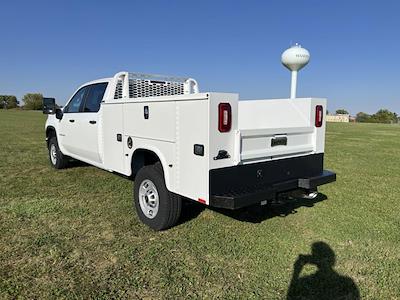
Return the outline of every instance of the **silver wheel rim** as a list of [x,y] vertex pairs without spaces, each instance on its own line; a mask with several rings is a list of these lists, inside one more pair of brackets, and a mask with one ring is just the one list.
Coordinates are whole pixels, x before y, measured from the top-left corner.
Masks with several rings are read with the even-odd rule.
[[57,153],[56,148],[54,144],[51,144],[50,149],[50,158],[53,165],[56,165],[57,161]]
[[159,207],[159,197],[158,192],[156,187],[152,181],[148,179],[146,179],[140,184],[139,191],[139,202],[141,209],[143,213],[147,218],[152,219],[157,215]]

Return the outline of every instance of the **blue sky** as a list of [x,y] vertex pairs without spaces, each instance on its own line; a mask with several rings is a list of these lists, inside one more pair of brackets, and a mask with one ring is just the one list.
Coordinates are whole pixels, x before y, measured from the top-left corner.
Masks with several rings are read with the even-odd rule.
[[0,94],[13,94],[20,98],[27,92],[40,92],[49,97],[54,96],[61,105],[80,84],[97,78],[109,77],[120,70],[188,76],[198,79],[201,91],[238,92],[241,99],[274,98],[289,97],[290,73],[280,64],[280,56],[283,50],[295,42],[299,42],[311,52],[311,62],[299,73],[298,96],[328,97],[328,109],[346,108],[354,114],[360,111],[371,113],[385,107],[400,114],[399,75],[400,60],[396,58],[400,50],[400,1],[173,1],[12,1],[1,1],[0,52]]

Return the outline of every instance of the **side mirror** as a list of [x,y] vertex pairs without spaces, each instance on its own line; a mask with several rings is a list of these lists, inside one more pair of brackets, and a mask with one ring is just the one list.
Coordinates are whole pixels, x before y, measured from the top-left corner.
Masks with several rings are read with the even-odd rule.
[[43,114],[54,114],[56,110],[55,98],[43,98]]
[[55,115],[56,119],[57,119],[61,120],[63,117],[63,111],[61,109],[57,108],[55,110]]

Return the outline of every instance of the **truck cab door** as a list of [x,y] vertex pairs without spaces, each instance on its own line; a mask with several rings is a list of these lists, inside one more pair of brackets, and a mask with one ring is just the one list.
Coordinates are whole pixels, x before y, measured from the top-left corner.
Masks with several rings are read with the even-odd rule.
[[71,99],[63,110],[63,116],[58,127],[59,127],[59,146],[61,147],[62,151],[66,152],[65,154],[73,156],[80,155],[77,146],[78,144],[76,140],[79,136],[78,134],[79,132],[78,127],[82,105],[89,89],[89,87],[87,86],[78,90]]
[[82,111],[79,117],[79,132],[81,141],[79,145],[79,150],[82,157],[94,162],[103,163],[99,152],[103,150],[99,148],[99,138],[101,135],[99,131],[102,130],[100,122],[101,122],[101,105],[108,83],[104,82],[90,85],[90,88],[85,99]]
[[99,114],[101,114],[100,105],[104,95],[107,85],[106,81],[103,83],[98,83],[86,86],[78,90],[67,106],[64,110],[64,115],[61,121],[60,128],[61,143],[68,153],[67,154],[73,157],[91,162],[101,163],[99,151]]

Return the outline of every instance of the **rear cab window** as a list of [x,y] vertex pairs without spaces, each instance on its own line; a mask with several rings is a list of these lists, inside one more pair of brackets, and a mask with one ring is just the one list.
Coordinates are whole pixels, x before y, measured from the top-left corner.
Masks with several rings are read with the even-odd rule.
[[98,112],[100,108],[101,102],[103,99],[108,83],[103,81],[102,83],[98,83],[85,86],[78,90],[72,98],[64,109],[64,113],[69,113],[90,112]]
[[101,102],[103,99],[108,83],[104,82],[105,83],[99,83],[91,85],[90,84],[90,89],[86,97],[86,99],[84,107],[83,112],[98,112],[100,108]]

